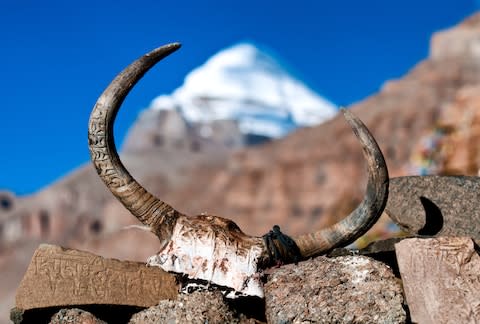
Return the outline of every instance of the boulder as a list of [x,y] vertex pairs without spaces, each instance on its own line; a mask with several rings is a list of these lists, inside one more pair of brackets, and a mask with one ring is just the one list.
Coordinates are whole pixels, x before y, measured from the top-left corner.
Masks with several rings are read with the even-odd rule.
[[406,313],[403,307],[403,298],[401,284],[395,277],[389,267],[368,257],[358,256],[346,256],[334,258],[319,257],[307,261],[289,265],[274,270],[267,280],[265,287],[266,316],[269,323],[299,323],[310,322],[333,323],[406,323]]
[[225,301],[220,292],[199,291],[189,294],[180,294],[177,300],[162,300],[158,305],[151,307],[132,316],[128,324],[180,323],[196,323],[200,324],[207,323],[261,323],[255,320],[237,316],[235,311],[233,311]]
[[437,237],[439,238],[424,239],[414,238],[404,240],[396,244],[396,254],[411,317],[413,322],[427,324],[432,323],[480,323],[480,255],[475,251],[473,239],[465,237]]

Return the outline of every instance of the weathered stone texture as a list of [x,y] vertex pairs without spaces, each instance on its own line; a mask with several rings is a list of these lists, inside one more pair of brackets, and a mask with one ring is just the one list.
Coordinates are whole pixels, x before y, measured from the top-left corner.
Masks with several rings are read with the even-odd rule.
[[129,323],[134,324],[179,323],[196,323],[200,324],[209,323],[259,323],[252,319],[240,318],[233,312],[225,302],[220,292],[195,292],[191,294],[180,294],[177,300],[163,300],[156,306],[151,307],[143,311],[133,315]]
[[431,239],[407,239],[396,244],[396,252],[405,293],[412,321],[416,323],[428,324],[441,323],[480,323],[480,257],[474,248],[473,242],[470,238],[462,237],[439,237]]
[[63,309],[53,315],[49,324],[108,324],[104,321],[100,320],[90,313],[86,311],[79,309],[74,308],[72,309]]
[[478,205],[480,198],[480,177],[454,176],[416,176],[414,177],[403,177],[390,179],[391,183],[389,197],[385,211],[404,231],[411,234],[453,236],[468,236],[480,243],[480,212]]
[[178,289],[174,276],[158,268],[150,268],[140,263],[103,258],[89,253],[71,249],[65,249],[57,246],[42,244],[36,251],[24,277],[21,282],[16,294],[16,307],[24,310],[47,307],[69,305],[82,305],[99,304],[124,305],[148,307],[157,304],[160,299],[176,298]]
[[287,265],[275,270],[268,278],[265,288],[266,315],[269,323],[301,323],[305,322],[328,323],[406,323],[406,314],[403,308],[403,298],[401,285],[387,266],[368,257],[356,256],[334,258],[320,257],[294,265]]

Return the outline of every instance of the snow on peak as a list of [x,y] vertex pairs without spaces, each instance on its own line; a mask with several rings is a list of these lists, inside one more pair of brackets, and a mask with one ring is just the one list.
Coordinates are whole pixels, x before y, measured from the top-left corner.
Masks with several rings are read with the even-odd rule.
[[162,95],[153,100],[150,107],[154,109],[179,109],[187,120],[191,122],[207,122],[215,120],[237,120],[241,131],[248,134],[254,134],[277,138],[285,135],[289,132],[298,127],[315,125],[333,117],[337,112],[336,106],[310,89],[302,82],[291,75],[271,56],[261,51],[251,43],[240,43],[221,51],[210,58],[201,66],[190,72],[186,77],[183,85],[174,91],[172,95]]

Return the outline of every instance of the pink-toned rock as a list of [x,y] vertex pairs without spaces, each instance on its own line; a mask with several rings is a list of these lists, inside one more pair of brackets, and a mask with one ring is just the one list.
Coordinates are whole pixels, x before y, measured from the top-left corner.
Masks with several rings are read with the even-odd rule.
[[269,323],[406,323],[406,314],[403,308],[403,298],[401,286],[389,267],[382,263],[367,257],[359,256],[349,256],[333,258],[320,257],[310,260],[285,266],[273,270],[265,285],[266,318]]
[[480,255],[475,251],[472,239],[464,237],[439,237],[431,239],[405,239],[395,245],[399,268],[403,281],[404,289],[412,321],[416,323],[480,323]]
[[141,263],[106,259],[86,252],[50,245],[42,244],[36,251],[24,277],[21,282],[16,295],[16,307],[25,310],[57,306],[74,305],[90,305],[95,304],[124,305],[146,307],[156,305],[161,299],[172,299],[177,296],[178,288],[174,276],[158,268],[149,268]]

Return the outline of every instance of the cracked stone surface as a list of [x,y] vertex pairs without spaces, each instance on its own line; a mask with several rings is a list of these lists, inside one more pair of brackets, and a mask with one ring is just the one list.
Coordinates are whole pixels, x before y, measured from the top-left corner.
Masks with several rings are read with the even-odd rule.
[[393,274],[390,268],[384,264],[367,257],[359,256],[346,256],[334,258],[320,257],[296,264],[287,265],[277,269],[273,269],[267,280],[265,287],[266,316],[269,323],[302,323],[306,322],[327,323],[406,323],[406,313],[403,307],[404,300],[400,282]]

